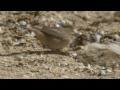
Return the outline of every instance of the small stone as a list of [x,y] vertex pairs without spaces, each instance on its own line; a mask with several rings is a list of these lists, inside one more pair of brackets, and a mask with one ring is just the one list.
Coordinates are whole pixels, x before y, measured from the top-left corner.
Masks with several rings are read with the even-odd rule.
[[77,53],[73,52],[75,53],[72,53],[72,56],[75,57],[77,56]]
[[7,37],[6,40],[9,44],[9,45],[13,45],[13,41],[11,37]]
[[66,75],[64,75],[60,77],[62,78],[60,79],[68,79],[70,78]]
[[32,67],[31,72],[39,72],[39,69],[37,68],[33,68]]
[[105,70],[100,70],[99,76],[100,75],[101,76],[105,76],[107,71]]
[[20,21],[20,25],[24,25],[23,26],[27,25],[26,21]]
[[15,41],[13,45],[15,46],[16,45],[21,45],[26,43],[26,40],[24,39],[19,39],[21,40],[17,40],[16,43]]
[[33,32],[25,34],[25,36],[30,37],[35,37],[35,34],[36,33]]
[[57,27],[61,27],[62,26],[58,23],[54,25]]
[[114,17],[116,17],[120,18],[120,11],[116,11],[114,14]]
[[21,43],[26,43],[26,40],[25,39],[21,39]]
[[80,63],[80,67],[79,65],[80,71],[84,71],[85,69],[85,67],[83,63]]
[[47,70],[49,70],[49,67],[46,65],[44,65],[44,68]]
[[74,11],[74,14],[77,15],[78,13],[78,11]]
[[106,33],[102,30],[100,31],[99,32],[100,35],[104,35]]
[[116,40],[120,39],[119,35],[115,34],[114,36],[113,34],[113,38]]
[[64,73],[66,70],[66,68],[61,68],[60,72],[61,70],[61,73]]
[[93,69],[90,64],[88,64],[87,69],[89,70],[93,70]]
[[61,65],[60,66],[64,67],[70,65],[68,63],[64,62],[59,64]]
[[17,56],[16,55],[17,60],[21,61],[22,60],[25,58],[21,55]]
[[6,59],[2,60],[5,62],[9,62],[11,60]]
[[23,79],[29,79],[31,78],[27,75],[23,75]]
[[95,35],[91,35],[92,42],[99,42],[102,36],[96,33]]
[[112,68],[109,68],[105,71],[108,73],[112,73]]
[[0,34],[3,34],[4,32],[0,26]]
[[[76,28],[73,29],[74,33],[78,34],[76,33],[78,33],[78,29]],[[81,36],[81,31],[80,34]]]
[[77,56],[73,58],[78,62],[81,62],[82,59],[81,56]]
[[112,68],[119,68],[120,67],[118,63],[114,63],[112,66]]

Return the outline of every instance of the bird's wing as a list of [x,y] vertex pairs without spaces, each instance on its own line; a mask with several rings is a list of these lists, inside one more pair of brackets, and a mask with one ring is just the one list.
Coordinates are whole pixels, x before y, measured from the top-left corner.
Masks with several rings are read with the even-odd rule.
[[65,39],[66,37],[66,39],[70,36],[68,34],[64,32],[63,28],[56,28],[44,27],[43,29],[39,29],[39,27],[35,27],[36,30],[37,28],[37,30],[42,32],[48,36],[51,37],[61,39]]

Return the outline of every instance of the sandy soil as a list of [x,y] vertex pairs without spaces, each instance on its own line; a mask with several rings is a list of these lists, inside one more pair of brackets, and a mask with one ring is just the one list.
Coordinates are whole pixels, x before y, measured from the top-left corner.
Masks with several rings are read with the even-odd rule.
[[73,49],[73,47],[67,47],[71,50],[68,50],[69,54],[65,54],[54,52],[49,49],[43,48],[42,45],[39,40],[36,39],[33,32],[29,32],[27,29],[23,29],[28,25],[38,24],[43,25],[49,26],[55,23],[61,22],[62,23],[66,23],[70,24],[74,26],[74,32],[86,34],[87,34],[89,37],[90,33],[95,34],[98,30],[102,33],[101,36],[103,37],[111,34],[111,38],[103,38],[101,42],[97,42],[97,43],[104,44],[113,43],[119,45],[120,45],[120,41],[112,36],[117,35],[118,39],[120,35],[120,17],[119,12],[117,13],[113,11],[109,12],[110,11],[96,11],[98,12],[93,11],[89,12],[85,11],[66,11],[62,12],[62,11],[58,12],[54,11],[54,12],[41,11],[31,12],[21,11],[23,12],[11,11],[7,12],[1,11],[3,12],[0,12],[0,46],[0,78],[3,79],[57,79],[65,79],[63,78],[72,79],[104,79],[111,78],[116,79],[120,78],[120,66],[119,68],[120,60],[120,55],[110,50],[96,49],[95,49],[91,51],[86,51],[83,49]]

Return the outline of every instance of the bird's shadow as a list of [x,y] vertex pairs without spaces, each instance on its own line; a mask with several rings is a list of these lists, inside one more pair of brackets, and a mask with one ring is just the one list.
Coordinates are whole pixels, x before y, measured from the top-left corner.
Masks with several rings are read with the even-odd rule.
[[38,55],[45,54],[43,55],[48,54],[52,54],[63,55],[68,56],[69,54],[64,52],[58,51],[25,51],[23,52],[14,52],[10,53],[6,54],[8,53],[4,54],[0,54],[0,56],[11,56],[23,54],[36,54]]

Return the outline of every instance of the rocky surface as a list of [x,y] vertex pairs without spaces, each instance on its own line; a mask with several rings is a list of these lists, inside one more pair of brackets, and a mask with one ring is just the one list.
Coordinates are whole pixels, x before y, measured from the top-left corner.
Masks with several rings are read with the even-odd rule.
[[[32,11],[34,12],[26,11],[10,11],[6,12],[2,11],[0,13],[0,70],[0,78],[14,79],[71,79],[110,79],[108,78],[119,79],[120,77],[120,56],[119,52],[120,48],[119,49],[120,43],[120,12],[110,11],[78,11],[53,11],[38,11]],[[68,24],[73,26],[74,28],[73,40],[71,40],[71,45],[68,46],[69,50],[68,49],[68,54],[63,53],[59,53],[52,51],[49,49],[44,48],[40,42],[40,41],[35,38],[34,39],[35,34],[24,27],[28,27],[30,25],[39,25],[40,27],[45,26],[49,26],[51,27],[55,25],[58,25],[58,23]],[[100,46],[94,46],[93,48],[89,48],[89,44],[93,45],[92,43],[98,43],[94,45],[98,45]],[[107,48],[107,45],[110,44],[111,42],[113,46]],[[113,45],[113,44],[118,45],[118,47]],[[106,45],[106,49],[104,46],[102,45]]]

